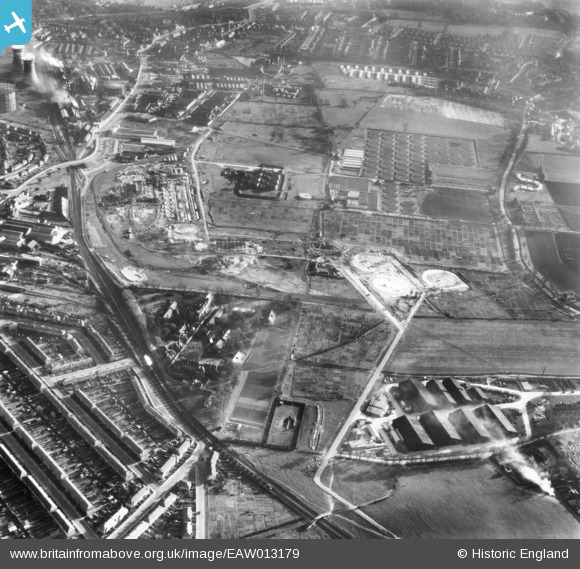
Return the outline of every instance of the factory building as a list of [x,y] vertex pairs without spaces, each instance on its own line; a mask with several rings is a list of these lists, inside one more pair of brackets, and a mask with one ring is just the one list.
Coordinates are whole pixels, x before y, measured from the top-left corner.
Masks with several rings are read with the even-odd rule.
[[484,422],[488,431],[497,439],[507,438],[517,436],[517,431],[501,410],[497,406],[486,404],[474,409],[473,412],[477,418]]
[[419,416],[419,421],[436,446],[440,447],[453,445],[462,443],[462,439],[457,431],[443,412],[436,410],[431,410]]
[[404,441],[405,445],[409,451],[415,451],[432,449],[435,445],[419,421],[416,417],[403,415],[393,420],[392,425],[393,427]]
[[474,402],[479,401],[489,402],[490,398],[481,388],[473,386],[467,389],[466,392],[467,394]]
[[471,404],[474,402],[461,385],[460,385],[458,381],[452,378],[446,378],[442,381],[442,385],[453,398],[458,405],[466,405]]
[[476,444],[490,442],[492,436],[479,419],[475,415],[471,409],[457,409],[448,414],[448,419],[461,437],[464,442],[470,444]]
[[402,381],[398,386],[398,393],[404,401],[411,404],[416,411],[426,411],[433,407],[438,407],[437,401],[434,396],[430,393],[420,381],[412,378]]
[[457,404],[455,400],[443,386],[441,380],[432,379],[427,382],[425,387],[430,394],[434,397],[437,402],[438,406],[444,408],[449,407],[453,407]]

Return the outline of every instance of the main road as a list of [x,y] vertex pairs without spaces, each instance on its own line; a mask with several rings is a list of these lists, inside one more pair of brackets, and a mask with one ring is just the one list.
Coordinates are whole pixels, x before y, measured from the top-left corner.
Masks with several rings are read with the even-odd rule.
[[322,482],[322,476],[337,454],[348,431],[361,414],[361,408],[373,389],[389,360],[405,334],[412,319],[422,303],[426,293],[422,293],[405,321],[398,324],[398,333],[387,349],[384,355],[372,373],[366,386],[330,447],[326,453],[314,477],[314,482],[328,495],[344,504],[349,509],[354,511],[369,524],[386,537],[396,538],[397,536],[365,513],[358,509],[356,505],[350,502]]

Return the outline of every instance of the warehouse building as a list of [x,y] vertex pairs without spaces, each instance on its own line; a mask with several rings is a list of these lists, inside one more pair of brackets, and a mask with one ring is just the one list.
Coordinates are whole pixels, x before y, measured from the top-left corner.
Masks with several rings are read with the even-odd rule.
[[464,442],[470,444],[475,444],[491,442],[492,436],[482,423],[475,415],[471,409],[457,409],[448,414],[448,418],[450,422],[456,430]]
[[458,381],[452,378],[446,378],[442,381],[442,385],[453,398],[458,405],[468,405],[473,403],[473,401]]
[[428,450],[434,448],[435,445],[419,421],[416,417],[403,415],[393,420],[392,425],[403,440],[408,450],[411,451]]
[[478,401],[490,402],[490,398],[481,388],[473,386],[466,390],[467,395],[475,402]]
[[419,417],[419,421],[436,446],[440,447],[453,445],[462,443],[462,439],[457,431],[443,412],[436,410],[432,410],[424,413]]
[[457,404],[455,400],[443,386],[441,380],[432,379],[427,382],[425,387],[430,394],[436,399],[438,406],[444,408],[449,407],[453,407]]
[[473,411],[476,417],[485,423],[486,428],[493,436],[495,438],[499,439],[512,437],[518,435],[517,431],[501,410],[497,406],[487,404],[476,408]]
[[398,392],[401,398],[406,402],[411,404],[416,411],[425,411],[438,406],[437,401],[433,395],[429,392],[421,382],[415,379],[407,379],[398,384]]

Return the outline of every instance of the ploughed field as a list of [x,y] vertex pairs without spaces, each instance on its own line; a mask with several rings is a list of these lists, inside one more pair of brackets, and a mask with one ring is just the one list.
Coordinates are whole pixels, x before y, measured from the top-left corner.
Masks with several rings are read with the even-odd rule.
[[[527,231],[525,232],[528,247],[534,266],[542,275],[556,286],[561,291],[573,291],[580,294],[580,275],[568,266],[562,262],[561,257],[562,247],[558,247],[553,235],[547,232]],[[567,254],[566,259],[571,259],[570,238],[567,241]],[[575,254],[577,259],[578,254],[576,250]]]
[[421,374],[523,373],[557,375],[576,375],[580,366],[580,346],[578,341],[580,326],[574,322],[479,320],[450,320],[415,318],[387,366],[387,371],[400,373]]
[[366,503],[382,497],[386,499],[364,507],[363,511],[401,538],[580,538],[580,526],[573,516],[555,499],[519,486],[499,472],[488,462],[446,466],[409,468],[399,471],[382,465],[358,463],[349,459],[335,462],[333,490],[356,504]]

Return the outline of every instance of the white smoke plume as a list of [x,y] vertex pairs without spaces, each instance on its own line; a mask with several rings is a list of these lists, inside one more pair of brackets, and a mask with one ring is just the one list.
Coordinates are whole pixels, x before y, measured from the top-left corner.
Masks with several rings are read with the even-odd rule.
[[49,52],[38,48],[35,52],[37,62],[45,63],[47,65],[60,68],[64,68],[64,63],[52,54]]
[[542,472],[538,465],[533,459],[522,454],[518,449],[511,447],[504,451],[502,458],[510,463],[511,466],[525,479],[535,484],[545,493],[550,496],[555,497],[555,492],[551,482],[546,472]]
[[48,51],[42,48],[32,49],[28,46],[24,46],[24,58],[34,56],[38,80],[32,87],[37,91],[49,97],[54,102],[64,104],[70,103],[71,99],[70,95],[65,89],[58,87],[55,81],[43,72],[48,68],[55,67],[62,69],[64,67],[64,63]]

